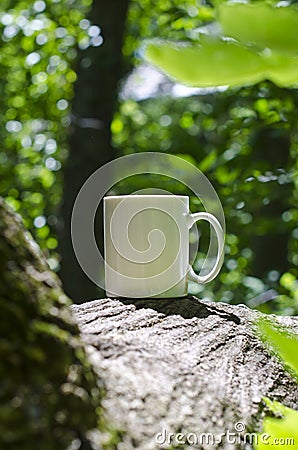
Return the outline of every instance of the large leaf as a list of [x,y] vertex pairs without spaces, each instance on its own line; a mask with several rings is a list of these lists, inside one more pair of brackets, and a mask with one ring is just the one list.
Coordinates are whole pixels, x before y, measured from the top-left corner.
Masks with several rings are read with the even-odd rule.
[[272,52],[259,53],[251,49],[231,41],[204,35],[200,39],[200,43],[193,45],[180,44],[163,41],[148,41],[144,47],[144,57],[150,63],[158,67],[171,77],[187,85],[198,87],[206,87],[227,85],[236,86],[254,84],[266,79],[270,80],[280,86],[290,86],[298,83],[298,58]]
[[187,45],[158,41],[151,41],[144,45],[144,56],[147,61],[163,70],[166,74],[179,81],[187,85],[198,87],[206,87],[226,85],[232,86],[246,84],[253,84],[261,81],[264,77],[266,65],[260,55],[233,42],[207,36],[202,36],[199,44],[195,45]]
[[[263,428],[262,433],[259,433],[257,437],[258,439],[255,445],[255,450],[264,450],[271,446],[281,445],[284,449],[296,448],[298,440],[298,432],[297,428],[298,418],[298,411],[289,408],[275,401],[274,402],[266,398],[265,401],[273,413],[283,416],[283,418],[265,417],[263,424]],[[264,342],[270,345],[271,349],[276,352],[282,359],[286,367],[290,367],[298,378],[298,358],[297,354],[298,344],[298,337],[283,329],[278,325],[274,325],[267,320],[261,319],[258,323],[258,327],[261,333],[261,337]]]
[[274,7],[262,2],[251,4],[229,3],[221,3],[218,7],[218,19],[226,36],[232,37],[247,44],[251,43],[263,49],[268,48],[274,51],[278,51],[284,54],[298,54],[298,10],[294,7]]
[[255,446],[255,450],[262,450],[278,446],[285,449],[292,449],[296,448],[298,440],[298,432],[297,428],[298,420],[298,412],[283,405],[277,402],[273,402],[266,398],[265,400],[267,404],[273,412],[281,414],[283,419],[279,418],[265,417],[263,424],[263,428],[262,433],[259,433],[257,442]]
[[298,338],[294,335],[285,331],[279,327],[273,326],[272,323],[265,320],[261,320],[258,324],[259,329],[261,332],[261,336],[264,341],[270,345],[273,350],[277,352],[287,366],[291,367],[298,377]]
[[271,54],[273,55],[269,56],[272,67],[268,73],[268,79],[270,80],[280,87],[297,86],[298,80],[298,57],[289,57],[285,55],[274,53]]

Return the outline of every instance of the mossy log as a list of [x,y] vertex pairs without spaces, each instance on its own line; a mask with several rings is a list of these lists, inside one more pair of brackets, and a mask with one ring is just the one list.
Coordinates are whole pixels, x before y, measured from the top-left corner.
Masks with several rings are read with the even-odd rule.
[[[279,360],[266,349],[254,331],[254,321],[263,315],[242,305],[234,306],[222,303],[214,303],[191,297],[180,299],[122,300],[104,299],[73,306],[74,311],[90,360],[98,374],[102,377],[106,392],[103,404],[106,419],[119,434],[114,437],[123,443],[115,448],[126,449],[154,450],[158,448],[213,449],[248,449],[253,448],[244,434],[261,429],[264,412],[263,396],[277,400],[290,407],[298,409],[298,387]],[[289,327],[296,334],[298,329],[298,318],[270,316],[271,320]],[[236,433],[236,442],[232,443],[225,434],[220,440],[221,433]],[[102,437],[97,435],[96,440],[98,446]]]
[[[262,315],[246,307],[212,303],[192,297],[182,299],[130,300],[101,299],[73,306],[70,314],[70,302],[62,291],[59,280],[49,269],[38,247],[17,216],[0,200],[0,447],[9,450],[31,450],[37,448],[44,450],[81,449],[154,450],[158,448],[247,449],[251,448],[242,438],[232,445],[223,438],[219,443],[179,444],[174,439],[192,435],[200,436],[210,434],[217,437],[226,432],[235,432],[235,425],[244,424],[246,432],[261,429],[264,412],[262,397],[266,396],[298,410],[298,387],[279,360],[270,353],[255,334],[254,321]],[[271,316],[271,320],[289,327],[294,333],[298,333],[298,318]],[[82,332],[80,340],[74,318]]]
[[100,392],[97,386],[97,380],[87,359],[79,337],[78,329],[71,316],[70,301],[62,291],[58,277],[51,272],[38,246],[24,227],[20,217],[13,212],[0,197],[0,448],[7,450],[32,450],[36,449],[49,450],[63,450],[67,448],[86,449],[91,448],[87,431],[97,426],[97,418],[96,409],[99,403]]

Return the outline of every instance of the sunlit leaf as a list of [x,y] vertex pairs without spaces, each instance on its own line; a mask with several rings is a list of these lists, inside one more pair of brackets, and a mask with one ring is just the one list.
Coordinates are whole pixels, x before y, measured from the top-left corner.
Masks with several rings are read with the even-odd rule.
[[209,36],[202,36],[199,43],[195,45],[190,45],[160,41],[151,41],[146,44],[144,50],[144,56],[147,61],[161,69],[170,77],[187,85],[196,87],[227,86],[235,86],[255,84],[263,80],[270,80],[279,86],[290,86],[298,84],[298,58],[275,52],[269,51],[260,53],[235,42]]
[[218,7],[218,19],[226,36],[234,38],[245,43],[251,43],[263,49],[267,48],[285,53],[298,54],[298,10],[294,7],[281,7],[277,8],[262,2],[257,2],[253,4],[235,3],[229,3],[223,2]]
[[211,151],[203,160],[202,159],[198,165],[199,169],[203,171],[204,172],[210,169],[215,162],[216,160],[217,154],[215,151]]
[[270,72],[268,78],[280,87],[293,86],[298,84],[298,57],[288,57],[284,55],[280,54],[272,54],[271,58],[274,66]]
[[298,377],[298,358],[297,354],[298,346],[298,337],[282,329],[273,325],[269,322],[265,320],[261,320],[258,324],[261,334],[261,338],[273,348],[273,350],[277,352],[287,366],[291,367]]
[[[298,412],[283,405],[278,402],[265,399],[265,401],[273,413],[283,416],[283,418],[274,417],[265,417],[263,424],[263,430],[258,436],[258,441],[255,446],[255,450],[262,450],[269,447],[267,445],[274,445],[277,443],[284,446],[284,448],[293,448],[298,441],[298,433],[297,429],[298,417]],[[298,378],[298,359],[297,355],[298,341],[298,337],[280,328],[275,326],[269,321],[263,319],[258,322],[258,326],[261,333],[261,337],[282,359],[286,367],[290,367]]]
[[144,57],[150,63],[158,67],[171,77],[188,85],[199,87],[209,87],[211,86],[253,84],[262,80],[266,72],[266,64],[260,55],[233,42],[207,36],[202,36],[199,43],[193,46],[180,44],[180,45],[164,41],[151,41],[144,45]]
[[283,416],[283,418],[274,417],[265,417],[263,424],[263,430],[258,436],[258,441],[255,446],[255,450],[263,450],[273,446],[278,445],[285,449],[294,448],[298,441],[298,432],[297,428],[298,418],[298,412],[283,405],[278,402],[273,402],[268,399],[264,400],[272,411]]
[[195,166],[196,166],[196,161],[194,157],[188,154],[176,154],[176,156],[184,160],[185,161],[186,161]]

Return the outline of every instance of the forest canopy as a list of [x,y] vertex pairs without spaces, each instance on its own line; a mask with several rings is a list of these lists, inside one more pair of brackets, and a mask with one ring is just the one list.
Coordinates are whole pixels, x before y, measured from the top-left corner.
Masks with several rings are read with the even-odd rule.
[[[298,145],[297,116],[298,97],[296,85],[282,86],[273,77],[231,87],[186,89],[144,62],[142,50],[145,40],[155,38],[182,42],[186,45],[196,45],[201,38],[201,29],[213,31],[218,19],[216,5],[207,2],[131,0],[118,16],[116,12],[120,2],[114,1],[107,7],[106,2],[85,0],[38,0],[31,3],[19,0],[3,0],[0,13],[0,78],[1,104],[0,193],[10,205],[23,216],[25,223],[42,248],[52,269],[60,272],[61,246],[68,230],[63,215],[66,193],[64,186],[65,169],[68,165],[68,179],[78,180],[73,195],[87,176],[101,164],[118,156],[139,152],[154,151],[172,153],[190,161],[206,174],[217,191],[225,211],[227,228],[224,266],[218,278],[205,287],[190,283],[189,292],[207,298],[233,303],[245,303],[266,312],[297,314],[298,286],[297,167]],[[171,180],[136,176],[115,186],[115,193],[129,193],[149,186],[165,188],[177,194],[188,193],[185,187]],[[208,227],[201,226],[203,237],[195,266],[199,270],[208,244]],[[222,31],[232,33],[235,40],[243,38],[233,19]],[[294,37],[281,27],[285,46],[295,53]],[[262,38],[256,35],[244,37],[250,47]],[[194,212],[200,205],[196,198],[191,197],[191,208]],[[82,174],[79,180],[74,175],[74,160]],[[109,68],[115,59],[118,69]],[[271,40],[262,45],[270,50]],[[114,47],[110,45],[110,34],[115,41]],[[104,76],[105,70],[116,77]],[[296,63],[296,54],[291,54],[292,60]],[[88,167],[84,172],[84,164],[88,159]],[[76,151],[73,135],[79,146]]]

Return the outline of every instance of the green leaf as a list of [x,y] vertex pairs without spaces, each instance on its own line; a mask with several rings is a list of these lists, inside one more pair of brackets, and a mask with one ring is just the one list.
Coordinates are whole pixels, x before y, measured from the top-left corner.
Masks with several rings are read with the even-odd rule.
[[281,87],[288,86],[292,86],[297,85],[298,81],[298,57],[288,57],[284,55],[273,53],[270,58],[274,67],[270,71],[268,75],[268,79],[269,79],[277,85]]
[[202,36],[199,43],[195,45],[176,43],[164,41],[149,41],[144,48],[144,59],[156,66],[175,80],[194,87],[231,86],[238,86],[254,84],[264,80],[271,80],[280,87],[298,85],[298,57],[293,57],[269,50],[262,53],[253,50],[233,41],[225,40],[211,36]]
[[294,7],[274,7],[262,2],[251,4],[229,3],[221,3],[218,7],[218,13],[217,17],[222,27],[224,34],[247,44],[253,44],[262,49],[267,48],[287,54],[298,54],[298,10]]
[[298,337],[282,329],[278,326],[275,326],[271,323],[266,320],[262,320],[258,322],[258,326],[261,332],[261,337],[263,341],[271,346],[279,355],[283,359],[284,363],[288,366],[295,372],[298,378],[298,358],[297,354],[298,344]]
[[209,153],[206,157],[202,159],[198,165],[199,169],[204,172],[210,169],[216,161],[217,157],[217,153],[214,149],[213,151]]
[[297,428],[298,418],[298,412],[283,405],[275,401],[273,402],[268,399],[264,399],[267,404],[272,411],[283,416],[283,419],[279,418],[265,417],[263,424],[263,432],[258,434],[258,441],[255,446],[255,450],[261,450],[268,449],[268,447],[276,446],[280,445],[283,449],[294,449],[298,441],[298,432]]
[[193,46],[173,43],[164,41],[151,41],[144,45],[144,58],[150,63],[158,67],[171,77],[188,85],[199,87],[206,87],[227,85],[231,86],[256,83],[264,79],[267,65],[261,56],[254,52],[234,42],[224,40],[208,36],[202,36],[199,44]]

